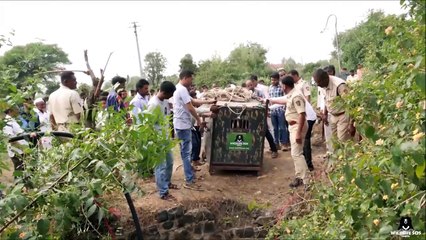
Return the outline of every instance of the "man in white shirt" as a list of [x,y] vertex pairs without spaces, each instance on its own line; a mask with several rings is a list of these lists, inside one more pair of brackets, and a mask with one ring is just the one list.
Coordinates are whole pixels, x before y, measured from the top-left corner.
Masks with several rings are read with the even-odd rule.
[[80,121],[80,117],[83,110],[81,103],[82,102],[80,96],[76,90],[77,82],[73,72],[69,71],[66,71],[61,74],[61,87],[50,95],[49,98],[50,121],[53,128],[59,131],[69,131],[69,125],[77,123]]
[[[274,141],[274,139],[268,127],[265,132],[265,137],[268,142],[269,145],[271,150],[271,158],[277,158],[278,156],[278,150]],[[251,91],[253,92],[253,97],[257,99],[266,99],[263,93],[264,92],[258,91],[260,90],[255,89],[252,83],[252,80],[247,80],[246,83],[246,88]]]
[[[38,114],[38,116],[40,124],[39,129],[40,127],[40,131],[45,133],[51,131],[50,119],[50,114],[47,110],[46,108],[46,104],[42,98],[36,98],[38,99],[34,100],[34,104],[36,107],[34,111]],[[52,137],[45,136],[47,137],[41,137],[40,142],[41,140],[42,147],[48,149],[52,147],[51,143],[52,141]]]
[[349,83],[354,82],[359,79],[357,78],[359,77],[355,74],[355,70],[350,70],[350,73],[346,80],[347,84],[351,84]]
[[251,75],[250,79],[252,82],[254,88],[259,91],[263,93],[263,95],[267,98],[269,98],[269,90],[268,86],[263,85],[258,82],[258,77],[255,75]]
[[[171,183],[171,179],[173,168],[173,155],[170,150],[166,155],[166,159],[162,163],[155,167],[155,177],[157,188],[159,192],[161,199],[166,200],[171,199],[175,198],[169,193],[169,189],[177,189],[177,186]],[[165,81],[161,83],[159,92],[151,98],[147,106],[147,112],[153,113],[157,111],[161,112],[163,117],[166,118],[171,115],[170,108],[168,100],[172,97],[176,89],[173,83],[168,81]],[[169,125],[166,126],[166,131],[169,132]],[[159,126],[155,125],[158,130],[161,130]]]
[[134,106],[133,107],[132,112],[133,118],[137,121],[134,121],[138,124],[142,123],[141,122],[141,115],[142,113],[146,108],[149,101],[150,94],[149,91],[149,82],[145,79],[140,79],[136,84],[136,89],[137,93],[134,98],[130,101],[130,105]]
[[[20,140],[15,142],[9,143],[7,145],[7,149],[8,155],[13,163],[15,171],[20,171],[24,170],[24,161],[23,163],[24,150],[29,147],[29,143],[24,140]],[[6,115],[4,121],[5,121],[5,125],[2,130],[3,130],[3,134],[9,138],[15,137],[19,135],[24,133],[24,131],[17,122],[15,118],[18,116],[18,110],[12,107],[4,111]],[[33,138],[37,135],[34,133],[30,133],[30,137]]]
[[194,107],[188,90],[192,84],[194,72],[188,70],[183,70],[179,76],[180,81],[176,86],[176,90],[173,95],[174,102],[173,105],[173,124],[177,138],[181,141],[180,144],[181,156],[183,164],[185,179],[185,183],[184,188],[199,190],[201,186],[196,184],[194,174],[192,170],[191,160],[192,146],[192,134],[191,130],[192,126],[191,117],[195,119],[198,126],[203,126],[201,119],[198,115]]

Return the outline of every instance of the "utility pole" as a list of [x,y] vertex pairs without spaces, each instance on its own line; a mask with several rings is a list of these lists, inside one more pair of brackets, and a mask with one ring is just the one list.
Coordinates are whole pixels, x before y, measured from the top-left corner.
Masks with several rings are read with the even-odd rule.
[[138,55],[139,64],[140,72],[140,77],[142,77],[143,79],[144,75],[142,65],[141,57],[140,52],[138,37],[137,32],[137,28],[140,27],[136,25],[137,23],[138,22],[134,22],[130,23],[133,24],[134,32],[136,40],[136,43]]
[[332,15],[335,19],[335,31],[336,45],[338,65],[338,69],[339,69],[338,73],[340,73],[341,69],[340,60],[340,52],[338,39],[337,24],[337,16],[334,14],[330,14],[327,19],[326,24],[324,28],[321,32],[322,33],[326,30],[330,17],[332,17]]

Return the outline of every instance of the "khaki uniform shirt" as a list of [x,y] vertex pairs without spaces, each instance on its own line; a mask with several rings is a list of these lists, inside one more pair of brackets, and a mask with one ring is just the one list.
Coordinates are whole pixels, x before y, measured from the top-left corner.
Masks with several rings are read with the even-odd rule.
[[311,91],[309,83],[302,79],[298,79],[300,80],[298,82],[294,84],[295,89],[302,93],[304,97],[310,96],[311,95]]
[[337,77],[333,76],[329,76],[329,83],[327,87],[325,89],[325,105],[327,109],[328,112],[332,114],[337,114],[341,113],[345,111],[343,108],[338,108],[333,105],[333,101],[334,101],[336,97],[341,96],[347,93],[348,91],[347,85],[346,85],[345,81]]
[[287,121],[290,122],[294,121],[298,121],[299,114],[306,112],[305,109],[305,99],[302,94],[294,88],[292,91],[291,91],[286,95],[288,100],[286,105],[286,109],[285,116]]
[[68,87],[61,85],[61,87],[49,96],[49,109],[51,113],[54,117],[57,124],[64,124],[77,123],[78,120],[76,115],[83,112],[82,101],[77,91],[68,88]]

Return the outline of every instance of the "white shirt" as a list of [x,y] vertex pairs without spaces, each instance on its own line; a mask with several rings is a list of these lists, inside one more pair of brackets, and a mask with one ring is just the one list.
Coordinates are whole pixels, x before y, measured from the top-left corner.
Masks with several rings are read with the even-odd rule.
[[148,105],[149,99],[149,95],[147,95],[144,97],[138,93],[134,96],[134,98],[130,101],[130,105],[133,105],[132,114],[136,120],[136,121],[139,125],[140,122],[139,115],[140,114],[145,110],[147,105]]
[[325,109],[325,90],[323,88],[319,87],[318,86],[318,91],[317,104],[317,108],[318,108],[323,112]]
[[[165,117],[169,116],[171,112],[170,111],[169,103],[166,99],[162,101],[159,99],[157,95],[154,95],[150,100],[147,106],[147,110],[145,110],[146,112],[153,113],[156,109],[160,109],[160,113],[161,112],[163,117]],[[159,129],[159,127],[156,123],[155,125],[156,129]]]
[[317,115],[312,106],[306,99],[305,101],[305,107],[306,115],[306,119],[310,121],[316,121],[317,117]]
[[50,113],[47,111],[41,112],[39,109],[35,108],[34,110],[38,115],[40,123],[40,131],[44,132],[49,131],[51,130],[50,119]]
[[269,98],[269,90],[268,86],[266,86],[262,84],[258,83],[256,87],[254,88],[257,90],[263,93],[265,97],[265,98]]
[[[40,123],[40,131],[43,132],[47,132],[52,131],[49,116],[50,118],[50,113],[47,111],[41,112],[39,109],[35,108],[34,110],[38,115]],[[40,140],[43,147],[43,148],[48,149],[50,149],[52,146],[52,137],[42,137]]]
[[358,80],[358,76],[356,75],[353,76],[349,75],[346,80],[347,83],[354,82]]
[[[317,119],[317,115],[312,106],[305,98],[305,107],[306,119],[311,121],[315,121]],[[288,99],[288,95],[285,95],[285,96],[273,98],[273,99],[280,100],[286,100]],[[276,107],[280,104],[274,104],[270,106],[271,109]]]
[[[15,119],[8,115],[5,116],[5,121],[6,125],[3,128],[3,134],[10,138],[18,136],[20,134],[24,133],[24,131],[16,121]],[[9,157],[14,157],[16,153],[19,154],[23,154],[23,151],[20,149],[11,145],[9,142],[7,145],[7,149]],[[14,143],[14,144],[24,146],[28,146],[28,142],[24,140],[19,140]]]
[[190,97],[188,89],[181,84],[179,82],[176,86],[176,91],[174,92],[173,99],[174,100],[173,107],[173,120],[174,128],[182,130],[187,129],[191,129],[192,126],[191,121],[191,115],[189,111],[185,105],[191,102],[191,97]]
[[201,98],[202,94],[200,91],[196,90],[196,96],[198,99]]

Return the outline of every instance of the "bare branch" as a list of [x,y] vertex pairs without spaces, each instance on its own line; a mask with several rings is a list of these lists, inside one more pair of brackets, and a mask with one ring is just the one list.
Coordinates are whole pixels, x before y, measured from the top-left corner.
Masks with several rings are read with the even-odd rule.
[[86,64],[88,75],[91,77],[93,85],[94,86],[98,85],[96,84],[98,80],[94,74],[90,66],[88,58],[87,50],[84,50],[84,57]]

